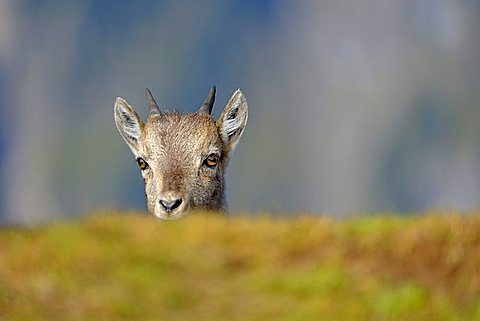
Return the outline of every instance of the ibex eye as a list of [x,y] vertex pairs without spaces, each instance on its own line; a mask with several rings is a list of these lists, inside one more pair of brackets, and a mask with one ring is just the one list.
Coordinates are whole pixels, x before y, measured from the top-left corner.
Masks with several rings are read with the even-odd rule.
[[137,158],[137,163],[141,170],[145,170],[148,166],[147,162],[142,158]]
[[213,168],[217,165],[218,161],[218,156],[215,154],[210,154],[206,159],[204,163],[207,167],[212,168]]

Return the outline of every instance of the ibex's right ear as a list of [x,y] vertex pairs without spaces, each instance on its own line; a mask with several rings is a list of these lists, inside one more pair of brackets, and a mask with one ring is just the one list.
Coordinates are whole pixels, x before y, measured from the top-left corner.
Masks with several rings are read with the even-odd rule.
[[123,98],[117,97],[114,107],[114,115],[116,126],[121,135],[127,144],[135,155],[138,153],[141,135],[144,128],[144,124],[142,120],[135,111]]

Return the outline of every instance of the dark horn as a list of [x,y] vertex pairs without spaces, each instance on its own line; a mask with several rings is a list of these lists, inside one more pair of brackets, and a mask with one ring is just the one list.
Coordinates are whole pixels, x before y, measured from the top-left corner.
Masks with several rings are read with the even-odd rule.
[[146,88],[145,93],[145,95],[148,107],[149,107],[149,115],[161,115],[161,112],[153,96],[148,88]]
[[212,111],[215,99],[216,90],[216,86],[214,85],[213,85],[208,95],[199,110],[199,114],[210,115]]

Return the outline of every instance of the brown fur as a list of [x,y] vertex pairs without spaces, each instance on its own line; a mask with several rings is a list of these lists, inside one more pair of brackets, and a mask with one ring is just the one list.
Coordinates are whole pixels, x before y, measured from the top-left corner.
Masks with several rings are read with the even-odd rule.
[[[174,219],[185,215],[193,209],[203,209],[225,212],[225,195],[224,191],[225,171],[228,164],[229,155],[242,133],[247,121],[247,103],[242,93],[238,90],[234,94],[216,123],[211,115],[199,112],[182,114],[177,112],[169,113],[151,113],[144,125],[132,107],[122,99],[118,97],[114,108],[116,124],[122,136],[132,150],[136,158],[141,158],[148,163],[147,168],[141,171],[145,184],[145,192],[147,200],[147,210],[161,219]],[[169,201],[181,200],[181,204],[173,210],[167,210],[161,204],[160,200]],[[218,157],[217,165],[212,168],[206,165],[206,158],[213,155]]]

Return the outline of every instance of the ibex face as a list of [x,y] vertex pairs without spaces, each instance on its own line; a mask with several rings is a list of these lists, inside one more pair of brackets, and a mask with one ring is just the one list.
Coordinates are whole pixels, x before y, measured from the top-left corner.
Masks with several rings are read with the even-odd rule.
[[221,211],[225,211],[224,188],[224,177],[229,157],[244,130],[248,116],[248,108],[246,100],[241,91],[237,90],[231,97],[219,119],[215,122],[211,115],[216,90],[214,85],[199,111],[182,115],[177,112],[163,113],[158,107],[149,90],[145,90],[150,113],[145,124],[132,107],[123,99],[119,97],[115,101],[114,112],[116,125],[123,138],[134,154],[144,179],[148,212],[162,219],[175,219],[185,215],[196,208]]

